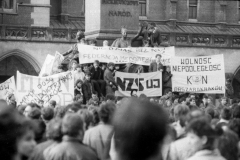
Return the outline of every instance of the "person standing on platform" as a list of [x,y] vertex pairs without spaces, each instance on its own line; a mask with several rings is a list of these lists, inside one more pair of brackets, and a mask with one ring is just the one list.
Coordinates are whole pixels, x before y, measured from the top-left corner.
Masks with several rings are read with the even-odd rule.
[[159,54],[158,54],[155,56],[156,60],[157,61],[153,61],[150,65],[149,68],[149,72],[152,72],[161,71],[162,73],[163,69],[163,64],[161,62],[161,57],[163,57]]

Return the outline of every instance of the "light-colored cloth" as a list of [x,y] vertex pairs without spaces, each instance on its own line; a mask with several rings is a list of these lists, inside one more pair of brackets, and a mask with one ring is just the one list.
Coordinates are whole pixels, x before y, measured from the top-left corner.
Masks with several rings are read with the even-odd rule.
[[50,146],[50,149],[46,149],[44,152],[44,156],[46,160],[98,160],[96,153],[89,147],[81,143],[81,141],[75,138],[70,137],[68,136],[64,136],[62,142],[54,146]]
[[169,155],[168,160],[185,160],[194,155],[197,151],[198,150],[193,147],[195,146],[192,146],[188,137],[184,137],[184,138],[178,140],[172,143],[170,147]]
[[83,143],[89,146],[95,150],[97,154],[99,159],[103,159],[106,147],[107,147],[107,143],[110,142],[113,132],[113,127],[111,125],[103,124],[105,123],[100,123],[100,124],[86,131],[84,136]]
[[185,134],[185,127],[183,127],[180,125],[180,121],[178,121],[171,124],[171,126],[176,130],[177,134],[177,136],[178,138]]
[[74,71],[74,83],[79,79],[83,81],[85,80],[85,73],[84,72],[80,72]]
[[225,158],[221,156],[219,152],[215,150],[216,151],[206,150],[202,150],[200,151],[199,151],[193,155],[193,156],[188,159],[189,160],[226,160]]

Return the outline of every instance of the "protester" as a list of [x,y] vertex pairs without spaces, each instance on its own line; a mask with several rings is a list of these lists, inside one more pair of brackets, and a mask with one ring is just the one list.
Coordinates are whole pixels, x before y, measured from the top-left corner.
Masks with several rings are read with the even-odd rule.
[[114,103],[112,102],[106,102],[108,103],[103,103],[100,107],[99,111],[100,123],[96,126],[86,131],[84,138],[83,143],[89,146],[95,150],[97,154],[99,159],[103,160],[105,159],[104,154],[106,149],[107,141],[111,139],[113,134],[113,126],[112,128],[110,121],[111,123],[112,116],[116,107]]
[[172,82],[171,78],[172,78],[171,70],[170,66],[166,66],[166,71],[164,71],[162,76],[163,78],[163,93],[164,95],[168,93],[170,91],[172,91]]
[[223,131],[214,130],[209,123],[209,122],[205,117],[201,117],[203,118],[196,119],[189,123],[187,130],[188,132],[188,136],[190,141],[189,145],[193,147],[196,152],[195,153],[192,157],[188,158],[188,160],[225,160],[225,158],[221,156],[221,154],[216,151],[214,146],[215,142],[219,137],[222,133]]
[[165,112],[162,108],[155,104],[151,103],[148,101],[140,101],[135,98],[131,98],[123,101],[120,106],[116,111],[113,119],[114,131],[115,129],[114,136],[114,140],[116,152],[116,156],[118,159],[139,160],[146,160],[150,158],[154,160],[155,159],[161,159],[161,147],[165,136],[167,132],[167,116]]
[[106,82],[105,81],[100,79],[101,75],[102,71],[101,73],[101,68],[99,66],[99,61],[97,60],[95,60],[93,64],[95,66],[90,69],[91,75],[91,81],[94,88],[98,93],[98,97],[101,98],[99,97],[104,97],[105,95]]
[[88,103],[86,102],[89,101],[92,96],[93,92],[93,87],[91,81],[91,75],[90,73],[86,73],[85,77],[86,79],[82,85],[83,99],[83,104],[84,104]]
[[29,117],[29,115],[34,108],[39,109],[41,108],[35,103],[29,103],[26,107],[23,114],[24,114],[25,117]]
[[53,148],[45,155],[45,159],[50,160],[62,160],[83,159],[87,159],[96,160],[98,159],[96,153],[89,147],[82,144],[83,134],[84,136],[83,126],[83,122],[81,118],[78,114],[74,113],[69,113],[64,116],[62,123],[62,129],[63,137],[62,142],[58,144]]
[[163,64],[161,62],[161,57],[163,57],[159,54],[158,54],[155,56],[156,60],[157,61],[152,62],[149,67],[149,72],[152,72],[161,71],[162,73],[163,69]]
[[83,95],[82,89],[83,81],[81,79],[77,79],[79,80],[76,80],[75,84],[74,93],[75,96],[79,94],[79,95]]
[[52,120],[54,116],[54,112],[53,108],[49,107],[46,107],[42,109],[41,113],[41,117],[44,122],[46,125],[46,127],[48,123]]
[[44,160],[44,151],[45,151],[47,155],[48,150],[46,151],[45,150],[50,146],[54,144],[54,145],[58,144],[61,140],[62,136],[61,131],[61,119],[52,119],[47,126],[46,133],[47,141],[41,143],[37,145],[34,149],[33,153],[31,155],[29,160]]
[[107,68],[104,73],[104,79],[106,82],[106,94],[115,94],[113,93],[117,90],[118,86],[114,78],[113,73],[114,67],[114,63],[110,63],[112,62],[108,63]]
[[53,108],[54,109],[55,108],[57,103],[56,102],[55,100],[50,100],[49,103],[49,107]]
[[85,74],[82,70],[82,68],[80,64],[77,64],[75,68],[74,75],[74,82],[77,83],[75,82],[79,80],[84,81],[85,77]]

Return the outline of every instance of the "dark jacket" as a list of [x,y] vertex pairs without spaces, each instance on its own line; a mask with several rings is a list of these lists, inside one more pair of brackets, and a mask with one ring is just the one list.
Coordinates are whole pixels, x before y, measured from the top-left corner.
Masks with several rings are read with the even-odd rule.
[[91,82],[92,81],[88,81],[86,79],[82,85],[82,89],[83,97],[85,100],[89,100],[92,96],[92,88],[93,90]]
[[[155,72],[161,69],[163,70],[163,66],[161,62],[159,64],[159,66],[158,66],[156,61],[155,61],[151,63],[149,67],[149,72]],[[158,68],[157,69],[157,67],[158,67]]]
[[94,80],[100,80],[101,79],[102,69],[98,67],[96,70],[93,66],[91,69],[90,67],[91,79]]
[[44,156],[43,154],[44,150],[54,143],[54,141],[50,140],[43,142],[39,144],[35,147],[33,152],[29,159],[30,160],[44,160]]
[[171,72],[169,72],[165,71],[164,73],[163,71],[163,87],[166,88],[172,88],[172,82],[171,78],[172,76]]
[[111,83],[112,81],[113,85],[117,86],[117,82],[116,84],[113,74],[113,72],[107,68],[104,73],[104,80],[106,81],[107,85],[110,85],[110,81]]
[[78,140],[76,138],[72,138],[67,136],[64,136],[62,142],[54,147],[46,156],[45,158],[48,160],[98,160],[97,155],[91,148],[83,144]]

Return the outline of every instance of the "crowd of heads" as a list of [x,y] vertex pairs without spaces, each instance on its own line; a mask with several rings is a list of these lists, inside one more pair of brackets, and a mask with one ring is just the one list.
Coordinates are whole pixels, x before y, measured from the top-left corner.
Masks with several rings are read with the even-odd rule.
[[[240,108],[239,101],[235,99],[231,101],[225,97],[221,98],[218,103],[209,95],[178,93],[173,93],[170,91],[159,99],[155,98],[149,98],[143,94],[138,97],[136,94],[129,98],[124,98],[116,97],[112,94],[106,95],[105,99],[97,103],[83,104],[78,102],[74,102],[65,106],[60,106],[53,100],[49,101],[48,106],[41,106],[38,104],[32,103],[22,106],[14,107],[1,100],[0,107],[0,155],[1,159],[14,159],[19,156],[22,159],[36,159],[39,149],[42,144],[50,144],[41,153],[42,159],[48,159],[59,147],[64,144],[67,136],[78,140],[80,145],[83,143],[93,150],[92,154],[101,159],[109,158],[114,159],[127,159],[131,160],[135,159],[146,160],[151,157],[154,159],[184,159],[193,158],[198,152],[205,151],[213,152],[217,151],[216,158],[222,157],[228,160],[238,160],[240,131]],[[105,141],[99,142],[98,132],[109,133],[106,135],[101,133]],[[94,143],[104,143],[104,149],[100,150]],[[103,130],[99,129],[100,125],[112,126],[108,128]],[[177,145],[181,142],[182,146]],[[187,142],[187,146],[183,145]]]

